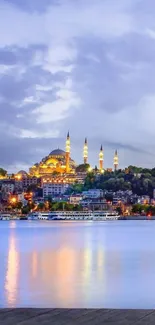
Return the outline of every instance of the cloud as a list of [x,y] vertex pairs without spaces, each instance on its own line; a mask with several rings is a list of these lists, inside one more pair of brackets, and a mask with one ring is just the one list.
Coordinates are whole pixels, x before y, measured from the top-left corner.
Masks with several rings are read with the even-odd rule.
[[154,104],[155,64],[154,53],[155,49],[154,32],[154,1],[122,0],[90,0],[38,1],[0,0],[0,29],[4,31],[0,39],[0,110],[1,114],[0,127],[0,136],[4,139],[0,143],[1,154],[0,163],[12,170],[15,165],[27,166],[41,159],[41,155],[45,155],[56,146],[64,145],[66,132],[69,128],[72,136],[72,156],[80,163],[82,159],[83,138],[88,135],[89,143],[89,158],[92,165],[97,163],[100,144],[102,143],[105,149],[105,166],[112,166],[113,152],[118,146],[120,157],[120,166],[135,163],[150,166],[154,165],[154,154],[155,150],[154,141],[155,134],[153,121],[155,117]]

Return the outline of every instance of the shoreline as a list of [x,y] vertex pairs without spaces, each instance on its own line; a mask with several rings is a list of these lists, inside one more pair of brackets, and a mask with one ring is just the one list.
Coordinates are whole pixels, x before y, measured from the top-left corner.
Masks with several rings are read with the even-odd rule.
[[53,219],[33,219],[35,220],[31,219],[23,218],[15,219],[17,218],[5,219],[0,219],[0,223],[2,221],[29,221],[33,222],[35,221],[39,222],[43,221],[50,222],[48,221],[57,222],[76,222],[102,222],[109,221],[107,222],[116,221],[155,221],[155,216],[153,216],[150,218],[149,218],[146,216],[122,216],[117,219],[113,219],[101,220],[103,219],[93,220],[71,219]]

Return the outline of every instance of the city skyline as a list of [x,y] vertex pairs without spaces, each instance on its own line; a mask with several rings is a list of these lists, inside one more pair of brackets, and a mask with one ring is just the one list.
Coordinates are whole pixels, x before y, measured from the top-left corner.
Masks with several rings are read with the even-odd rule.
[[0,27],[4,32],[0,41],[0,108],[1,112],[0,127],[0,166],[11,172],[29,168],[34,163],[53,149],[59,147],[65,150],[64,139],[68,128],[72,136],[71,155],[79,165],[82,161],[83,142],[86,136],[89,142],[89,161],[92,166],[98,165],[99,146],[103,145],[105,167],[113,167],[113,155],[116,148],[119,153],[120,169],[130,165],[134,165],[151,168],[155,166],[155,133],[154,129],[155,109],[155,95],[154,91],[155,77],[155,60],[153,55],[155,48],[155,37],[154,22],[155,4],[153,0],[117,0],[117,6],[115,0],[81,0],[77,1],[71,0],[62,1],[54,0],[29,0],[25,1],[13,0],[0,0]]

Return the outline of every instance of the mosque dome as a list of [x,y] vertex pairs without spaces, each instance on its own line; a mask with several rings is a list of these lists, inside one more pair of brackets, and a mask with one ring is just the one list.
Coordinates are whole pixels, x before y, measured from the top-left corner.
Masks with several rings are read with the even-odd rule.
[[25,176],[27,176],[27,172],[23,170],[20,170],[18,173],[18,175]]
[[65,157],[66,155],[65,151],[60,149],[57,149],[53,150],[50,154],[50,156],[61,156]]

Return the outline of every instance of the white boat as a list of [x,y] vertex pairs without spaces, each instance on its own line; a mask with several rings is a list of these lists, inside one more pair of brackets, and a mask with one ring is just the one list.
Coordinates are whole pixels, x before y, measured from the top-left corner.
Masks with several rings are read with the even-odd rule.
[[34,212],[29,214],[27,218],[29,219],[27,220],[74,220],[76,221],[81,220],[99,221],[114,220],[118,220],[119,216],[117,213],[118,212],[100,211],[56,211],[52,212]]
[[119,216],[117,212],[101,211],[56,211],[50,213],[50,220],[84,220],[99,221],[114,220],[118,220]]
[[49,220],[51,215],[51,213],[49,212],[44,212],[46,213],[42,212],[34,212],[30,213],[27,217],[28,220],[35,220],[33,221],[38,220]]
[[9,214],[4,214],[6,213],[0,215],[0,220],[5,221],[7,221],[11,219],[11,215]]
[[38,220],[38,212],[35,212],[28,214],[27,219],[30,220]]
[[93,213],[93,219],[94,221],[101,220],[101,221],[104,220],[104,221],[109,220],[118,220],[119,216],[117,212],[115,211],[110,212],[108,211],[99,211],[101,212],[96,211],[94,212]]
[[51,212],[47,212],[43,213],[44,212],[40,213],[39,212],[38,219],[41,220],[50,220],[51,216]]

